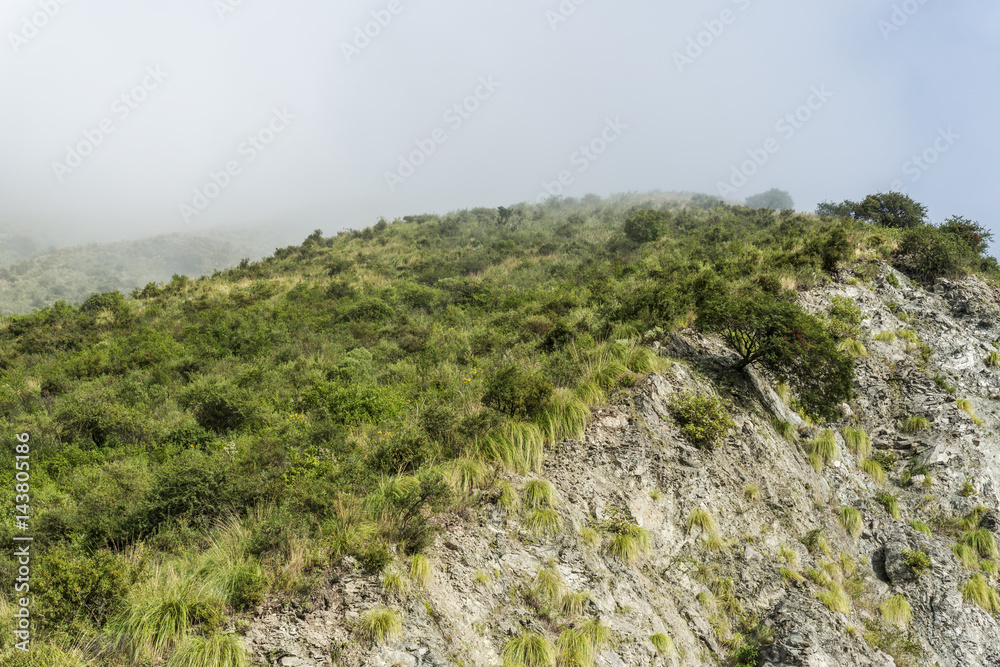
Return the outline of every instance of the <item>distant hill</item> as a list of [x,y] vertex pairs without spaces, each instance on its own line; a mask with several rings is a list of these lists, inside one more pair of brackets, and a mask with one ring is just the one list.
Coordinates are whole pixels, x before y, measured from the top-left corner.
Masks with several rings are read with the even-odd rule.
[[[96,243],[43,250],[46,244],[27,235],[14,233],[0,234],[0,314],[25,313],[62,301],[79,304],[92,293],[119,290],[126,294],[134,288],[153,282],[166,282],[175,274],[197,277],[236,265],[244,258],[255,260],[272,254],[277,247],[300,241],[305,235],[286,230],[257,228],[201,233],[175,233],[135,240],[101,244]],[[17,257],[29,257],[16,262]]]

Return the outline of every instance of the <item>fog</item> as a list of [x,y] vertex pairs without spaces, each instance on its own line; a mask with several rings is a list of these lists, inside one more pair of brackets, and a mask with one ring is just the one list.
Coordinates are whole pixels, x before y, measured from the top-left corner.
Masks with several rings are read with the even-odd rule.
[[928,206],[933,222],[958,213],[997,231],[996,158],[1000,144],[994,118],[1000,91],[991,81],[1000,64],[1000,7],[985,0],[952,2],[860,0],[832,3],[744,0],[685,3],[595,0],[473,2],[413,0],[331,3],[312,0],[7,0],[0,12],[0,227],[44,232],[62,243],[127,238],[241,223],[336,231],[406,214],[570,196],[656,189],[706,192],[737,201],[774,187],[790,191],[798,210],[812,211],[820,200],[856,199],[877,191],[901,190]]

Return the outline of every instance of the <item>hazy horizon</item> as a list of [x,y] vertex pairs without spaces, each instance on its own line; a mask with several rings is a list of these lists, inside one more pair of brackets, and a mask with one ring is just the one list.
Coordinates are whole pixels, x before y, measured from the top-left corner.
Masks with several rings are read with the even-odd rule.
[[361,228],[383,217],[533,201],[558,193],[568,196],[651,190],[703,192],[736,200],[776,187],[790,192],[798,210],[813,211],[818,204],[897,188],[927,206],[933,222],[961,214],[997,232],[998,207],[991,187],[1000,136],[988,117],[999,94],[979,76],[1000,60],[993,44],[1000,8],[982,1],[943,5],[925,1],[846,3],[830,6],[729,0],[672,8],[646,2],[559,1],[484,5],[386,0],[333,7],[315,1],[211,0],[144,3],[13,0],[1,12],[0,83],[6,102],[0,109],[0,226],[30,226],[72,244],[261,223],[293,230]]

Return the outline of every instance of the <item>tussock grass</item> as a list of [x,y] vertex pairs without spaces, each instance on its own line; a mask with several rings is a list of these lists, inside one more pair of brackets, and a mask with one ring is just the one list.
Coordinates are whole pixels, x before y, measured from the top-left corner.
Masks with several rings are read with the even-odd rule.
[[789,403],[791,396],[791,391],[790,387],[787,383],[783,382],[779,382],[775,387],[775,391],[778,396],[785,405],[789,405]]
[[888,331],[883,331],[878,333],[874,336],[874,340],[887,343],[894,343],[896,339],[895,333]]
[[401,615],[391,608],[383,607],[376,607],[361,617],[357,627],[357,632],[362,641],[373,642],[377,643],[390,641],[400,634],[402,627]]
[[819,592],[816,596],[827,608],[836,613],[849,614],[851,610],[851,602],[844,590],[839,584],[832,583],[828,590]]
[[248,667],[253,663],[242,638],[231,633],[213,633],[206,637],[198,636],[192,637],[182,644],[168,662],[166,667]]
[[762,493],[760,488],[755,485],[751,484],[746,484],[744,487],[744,494],[747,499],[753,501],[758,500],[762,497]]
[[450,484],[453,489],[459,493],[470,494],[478,487],[482,485],[487,473],[487,468],[482,462],[472,458],[461,458],[456,460],[450,465],[451,473],[449,477]]
[[503,667],[556,667],[556,648],[544,635],[527,631],[507,642],[502,652]]
[[915,519],[911,521],[911,527],[915,530],[923,533],[929,536],[932,536],[932,532],[930,526],[925,522]]
[[988,354],[985,360],[986,365],[991,368],[1000,368],[1000,352],[993,351]]
[[896,496],[888,493],[881,493],[876,496],[876,500],[882,505],[892,518],[898,521],[901,519],[901,510]]
[[840,452],[839,447],[836,442],[834,431],[830,429],[825,429],[823,433],[818,437],[808,443],[810,458],[813,462],[815,468],[819,461],[817,472],[821,472],[823,465],[839,460],[840,456]]
[[585,619],[577,624],[575,627],[588,638],[596,651],[609,645],[611,640],[611,629],[596,619]]
[[605,391],[595,381],[588,381],[579,384],[573,390],[574,395],[586,405],[592,407],[606,401],[607,396]]
[[653,645],[659,655],[667,657],[671,657],[676,654],[673,640],[670,636],[664,633],[656,633],[650,636],[650,641]]
[[861,513],[855,508],[847,506],[841,508],[838,516],[838,520],[841,526],[855,539],[859,537],[863,530],[863,519]]
[[698,528],[706,535],[717,538],[719,537],[718,526],[714,517],[705,509],[701,508],[697,508],[690,513],[687,520],[687,527],[689,531],[694,528]]
[[859,465],[861,469],[880,485],[884,485],[887,480],[887,475],[881,464],[877,461],[873,459],[864,459]]
[[896,336],[901,339],[909,343],[918,344],[920,341],[919,335],[913,330],[900,329],[896,331]]
[[997,576],[1000,572],[1000,563],[994,560],[987,560],[989,559],[980,561],[979,567],[983,571],[992,576]]
[[844,429],[843,436],[847,447],[860,461],[870,457],[872,449],[871,438],[864,430],[848,427]]
[[521,506],[521,502],[520,497],[514,489],[512,484],[504,479],[498,485],[500,491],[497,502],[498,506],[508,514],[512,514],[518,512]]
[[563,631],[557,640],[558,660],[559,667],[591,667],[594,663],[594,648],[588,637],[577,629],[571,628]]
[[798,584],[805,581],[805,577],[797,571],[786,567],[781,567],[779,571],[783,579],[788,582]]
[[966,544],[957,543],[952,545],[951,548],[954,554],[967,570],[971,571],[979,568],[979,558],[975,549]]
[[562,520],[558,513],[552,509],[534,509],[528,511],[524,520],[524,525],[527,530],[537,535],[555,536],[559,533],[562,527]]
[[807,579],[817,585],[825,589],[834,583],[829,573],[822,569],[809,567],[811,568],[806,568],[804,575]]
[[846,356],[852,358],[868,357],[869,353],[862,342],[854,339],[844,339],[837,344],[837,350]]
[[628,564],[634,564],[644,555],[648,553],[651,543],[648,531],[638,525],[632,525],[629,530],[611,533],[607,548],[609,554],[614,558]]
[[904,627],[908,625],[912,618],[912,610],[910,605],[904,596],[900,595],[893,595],[879,605],[879,610],[887,622],[897,626]]
[[587,602],[591,597],[589,592],[581,591],[571,591],[563,595],[561,602],[561,611],[564,615],[571,616],[581,616],[586,606]]
[[524,486],[522,491],[524,498],[524,506],[529,509],[555,508],[555,490],[551,483],[546,480],[533,479],[527,481]]
[[531,588],[531,592],[534,598],[555,608],[560,607],[563,593],[563,583],[559,572],[550,564],[539,569],[532,581]]
[[581,439],[584,433],[590,416],[590,410],[586,402],[567,389],[561,388],[555,391],[544,408],[535,420],[544,437],[551,442],[555,442],[565,438]]
[[814,554],[820,551],[829,557],[832,552],[829,544],[821,528],[817,528],[810,531],[800,540],[810,553]]
[[478,454],[482,459],[502,465],[506,469],[517,473],[540,472],[542,464],[545,439],[541,429],[535,424],[524,422],[507,422],[497,431],[492,433],[479,443]]
[[586,547],[595,550],[599,548],[601,544],[601,534],[597,530],[586,526],[580,529],[580,537]]
[[961,537],[960,543],[968,546],[975,550],[979,556],[983,558],[994,559],[1000,556],[996,539],[991,531],[986,528],[978,528],[978,529],[968,532]]
[[791,422],[773,417],[772,424],[776,432],[787,441],[794,444],[797,440],[797,432],[794,426]]
[[430,563],[426,556],[417,553],[410,558],[410,578],[416,585],[422,588],[426,588],[431,582],[433,578],[433,571]]
[[903,433],[911,435],[915,434],[929,427],[930,423],[926,417],[922,416],[912,416],[904,420],[900,425],[900,429]]
[[995,588],[993,588],[982,574],[976,573],[971,576],[970,579],[961,586],[961,591],[964,599],[977,605],[989,614],[1000,614],[1000,596]]
[[490,577],[487,573],[480,569],[478,569],[473,576],[473,582],[478,586],[484,586],[489,583]]
[[404,574],[395,568],[388,568],[383,571],[381,588],[383,593],[389,595],[398,595],[402,596],[409,592],[410,583]]
[[787,545],[781,545],[779,548],[779,556],[789,565],[796,567],[800,565],[800,557],[797,551]]

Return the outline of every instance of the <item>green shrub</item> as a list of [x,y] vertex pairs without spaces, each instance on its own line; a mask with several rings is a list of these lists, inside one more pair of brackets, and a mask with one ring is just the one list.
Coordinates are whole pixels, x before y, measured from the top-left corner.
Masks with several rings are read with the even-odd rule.
[[674,418],[681,427],[681,431],[687,440],[697,447],[711,450],[717,446],[731,429],[735,426],[722,400],[716,396],[685,393],[678,396],[670,406]]
[[221,434],[231,431],[253,426],[257,423],[258,410],[249,392],[216,377],[193,385],[183,392],[180,398],[180,403],[185,409],[190,410],[201,427]]
[[923,225],[908,230],[904,235],[894,258],[896,266],[910,275],[914,280],[924,283],[930,283],[939,278],[959,278],[965,275],[968,266],[969,252],[954,236],[943,232],[936,227]]
[[539,412],[549,399],[553,392],[551,381],[541,375],[527,372],[516,365],[510,364],[496,371],[486,380],[486,390],[482,399],[482,404],[517,419],[533,416]]
[[301,396],[301,404],[303,409],[316,412],[320,416],[328,418],[335,423],[351,426],[362,424],[378,424],[395,418],[405,409],[406,403],[399,391],[394,388],[354,381],[339,380],[334,382],[314,381],[311,387]]
[[64,440],[89,439],[99,446],[141,443],[149,440],[148,419],[138,411],[117,401],[108,391],[96,388],[88,388],[64,402],[55,415],[55,420],[60,426],[61,436]]
[[652,210],[639,210],[630,214],[625,222],[623,231],[628,238],[635,243],[643,243],[655,241],[662,236],[669,221],[669,213]]
[[930,557],[926,552],[917,549],[915,550],[905,550],[904,555],[905,561],[907,565],[914,573],[918,577],[930,570],[932,565]]
[[853,215],[855,219],[868,221],[884,227],[897,228],[912,228],[923,224],[926,218],[926,206],[919,204],[906,195],[898,192],[871,194],[853,208]]

